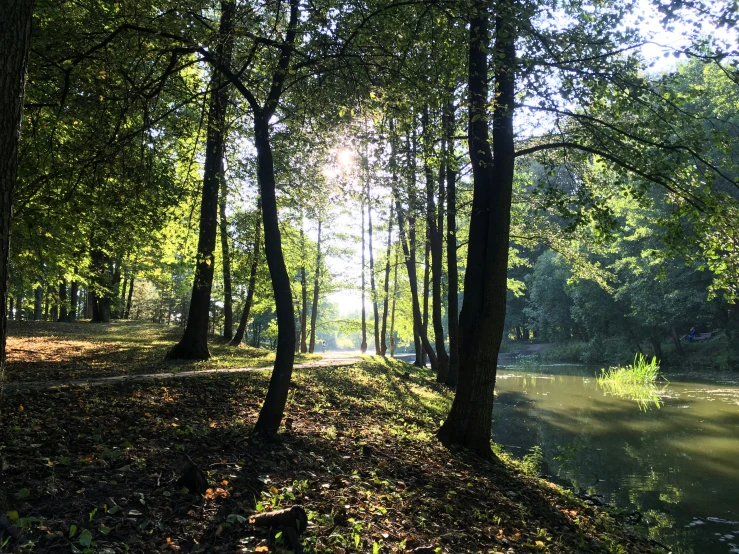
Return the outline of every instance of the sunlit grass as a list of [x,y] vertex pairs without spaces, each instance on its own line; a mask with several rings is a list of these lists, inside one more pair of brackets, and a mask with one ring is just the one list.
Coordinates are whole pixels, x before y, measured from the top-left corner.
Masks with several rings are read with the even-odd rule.
[[626,366],[614,367],[601,369],[601,375],[596,378],[600,387],[607,393],[617,397],[635,400],[641,410],[646,411],[652,406],[661,407],[661,393],[664,388],[658,385],[660,380],[667,382],[661,375],[658,361],[654,356],[649,362],[643,354],[637,354],[632,364]]

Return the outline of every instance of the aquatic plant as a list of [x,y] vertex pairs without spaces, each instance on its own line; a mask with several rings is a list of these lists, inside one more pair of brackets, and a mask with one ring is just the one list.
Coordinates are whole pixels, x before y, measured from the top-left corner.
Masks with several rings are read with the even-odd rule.
[[666,383],[667,381],[661,376],[659,364],[655,356],[650,361],[641,353],[636,355],[632,364],[625,366],[619,366],[601,370],[601,375],[597,377],[598,384],[605,392],[617,397],[635,400],[638,404],[640,409],[645,411],[654,404],[658,409],[661,405],[660,394],[664,387],[659,388],[657,383],[660,379]]

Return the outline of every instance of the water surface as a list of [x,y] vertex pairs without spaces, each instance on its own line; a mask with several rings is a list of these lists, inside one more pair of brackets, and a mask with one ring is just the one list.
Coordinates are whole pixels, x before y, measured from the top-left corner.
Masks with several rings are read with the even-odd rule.
[[494,417],[494,440],[519,458],[535,445],[542,447],[545,460],[543,472],[570,482],[576,489],[602,495],[602,499],[649,524],[649,537],[671,547],[676,554],[739,554],[739,375],[703,374],[667,375],[670,381],[662,392],[662,406],[642,411],[634,400],[614,397],[603,392],[595,379],[597,368],[552,365],[529,368],[503,367],[499,369]]

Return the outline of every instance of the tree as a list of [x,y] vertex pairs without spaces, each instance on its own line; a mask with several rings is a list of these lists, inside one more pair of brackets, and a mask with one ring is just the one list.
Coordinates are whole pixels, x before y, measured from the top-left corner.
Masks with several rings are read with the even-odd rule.
[[[3,22],[0,26],[0,50],[3,54],[0,58],[0,395],[4,381],[7,326],[8,278],[11,225],[18,167],[18,152],[22,118],[25,85],[31,34],[31,23],[34,6],[34,2],[30,0],[4,0],[0,5],[0,11],[3,15]],[[4,491],[0,491],[0,507],[5,508],[6,501]]]
[[[215,265],[214,257],[217,229],[218,197],[224,177],[223,169],[226,113],[228,97],[225,77],[218,71],[214,69],[211,81],[211,97],[208,116],[208,126],[201,203],[197,261],[186,329],[181,340],[168,352],[167,357],[171,359],[207,359],[210,355],[207,344],[207,338],[212,284]],[[235,8],[235,2],[224,0],[221,3],[221,17],[216,57],[219,65],[229,66],[231,62],[233,20]]]

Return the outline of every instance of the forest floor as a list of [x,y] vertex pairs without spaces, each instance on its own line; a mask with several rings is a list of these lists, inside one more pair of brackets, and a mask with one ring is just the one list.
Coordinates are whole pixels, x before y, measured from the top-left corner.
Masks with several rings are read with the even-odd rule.
[[[118,321],[105,325],[94,325],[87,322],[64,323],[9,321],[5,378],[8,383],[51,381],[71,381],[84,379],[234,368],[271,367],[275,356],[273,351],[241,345],[237,348],[231,347],[213,337],[209,345],[211,357],[208,361],[165,361],[166,351],[179,341],[183,331],[181,327],[130,321]],[[297,354],[296,364],[321,359],[321,354]]]
[[[3,546],[9,552],[75,552],[96,553],[149,552],[284,552],[249,522],[250,515],[300,503],[310,519],[302,540],[304,552],[341,554],[346,552],[539,553],[656,553],[612,515],[578,499],[574,494],[535,477],[533,469],[504,456],[491,463],[442,447],[433,436],[451,401],[452,393],[434,382],[431,372],[398,361],[369,358],[351,367],[321,368],[295,372],[280,442],[268,443],[249,438],[270,377],[268,372],[210,374],[182,379],[48,390],[6,390],[2,403],[0,446],[3,474],[1,498],[13,527],[22,535]],[[175,484],[185,452],[207,473],[210,487],[204,496],[192,495]],[[80,334],[80,349],[88,340]]]

